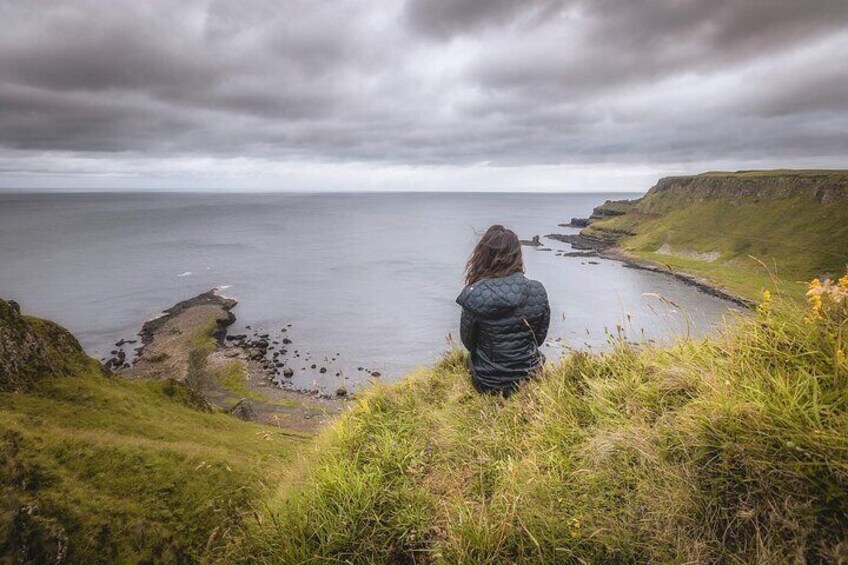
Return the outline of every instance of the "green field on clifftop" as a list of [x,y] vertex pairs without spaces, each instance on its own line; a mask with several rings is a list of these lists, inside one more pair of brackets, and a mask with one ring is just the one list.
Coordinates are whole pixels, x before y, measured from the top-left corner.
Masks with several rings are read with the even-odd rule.
[[733,563],[842,562],[848,555],[848,364],[838,350],[845,336],[845,312],[838,323],[809,324],[793,305],[741,320],[721,335],[704,341],[684,340],[669,348],[636,348],[622,343],[606,354],[571,354],[549,368],[543,376],[506,401],[473,391],[461,352],[397,385],[375,387],[358,400],[353,410],[323,436],[308,465],[269,502],[263,521],[245,534],[244,559],[270,563]]
[[[799,290],[798,283],[822,274],[842,272],[848,260],[848,188],[844,189],[840,198],[822,202],[814,197],[815,184],[833,183],[848,186],[848,173],[812,171],[754,171],[736,174],[709,173],[692,177],[689,184],[673,190],[651,191],[623,215],[593,223],[582,232],[589,237],[616,240],[622,250],[634,256],[705,276],[743,297],[756,298],[764,287],[774,290],[772,275],[785,281],[790,289]],[[749,188],[754,183],[763,183],[763,189],[750,189],[755,195],[736,192],[737,184],[744,181]],[[703,195],[703,184],[709,180],[722,183],[718,191]],[[785,187],[797,182],[797,189]],[[834,180],[821,180],[823,175]]]

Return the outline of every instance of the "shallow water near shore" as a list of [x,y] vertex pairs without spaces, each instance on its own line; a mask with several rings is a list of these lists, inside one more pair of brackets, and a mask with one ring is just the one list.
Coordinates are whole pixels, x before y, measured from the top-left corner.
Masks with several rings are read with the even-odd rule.
[[[291,338],[286,362],[296,373],[288,382],[296,388],[331,391],[343,384],[350,391],[367,384],[374,370],[385,380],[397,379],[418,365],[432,363],[448,346],[448,335],[457,337],[459,308],[454,301],[462,286],[462,267],[479,234],[491,223],[505,223],[526,240],[537,234],[576,232],[556,225],[587,214],[604,200],[639,196],[632,194],[495,194],[489,193],[335,194],[88,193],[0,195],[0,297],[20,302],[25,312],[55,320],[75,333],[91,356],[106,357],[119,339],[133,338],[143,322],[177,302],[217,286],[240,301],[231,333],[268,332],[272,339]],[[524,247],[527,275],[546,284],[552,308],[552,323],[545,354],[556,359],[564,348],[603,348],[607,342],[607,333],[621,324],[630,339],[665,339],[687,333],[699,336],[718,323],[733,305],[661,274],[626,268],[621,263],[604,259],[556,256],[557,251],[570,251],[569,245],[541,238],[550,251]]]

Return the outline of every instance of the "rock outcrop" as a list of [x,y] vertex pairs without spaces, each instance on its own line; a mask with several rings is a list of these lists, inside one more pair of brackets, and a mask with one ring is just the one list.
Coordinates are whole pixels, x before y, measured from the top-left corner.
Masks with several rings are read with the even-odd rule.
[[223,296],[214,289],[178,303],[165,311],[158,317],[144,323],[139,334],[143,345],[133,366],[120,371],[122,375],[131,378],[158,379],[172,378],[196,388],[194,380],[208,352],[204,350],[203,341],[212,336],[220,345],[224,342],[227,329],[235,320],[235,316],[231,311],[237,304],[236,300]]
[[6,392],[27,390],[40,379],[52,376],[72,376],[83,370],[97,366],[96,362],[89,358],[74,336],[69,332],[55,323],[37,318],[22,315],[16,302],[0,300],[0,391]]
[[535,235],[529,240],[519,239],[520,245],[524,246],[537,247],[542,246],[539,235]]

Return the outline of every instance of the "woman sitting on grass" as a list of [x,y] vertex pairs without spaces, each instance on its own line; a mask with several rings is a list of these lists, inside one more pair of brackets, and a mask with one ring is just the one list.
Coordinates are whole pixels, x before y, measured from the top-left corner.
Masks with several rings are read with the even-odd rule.
[[550,309],[545,289],[540,282],[525,278],[521,247],[516,233],[499,225],[492,225],[479,241],[467,263],[465,277],[466,286],[456,301],[462,308],[460,338],[469,352],[469,366],[474,386],[478,391],[508,395],[516,390],[519,384],[540,370],[545,360],[539,348],[546,338],[550,319]]

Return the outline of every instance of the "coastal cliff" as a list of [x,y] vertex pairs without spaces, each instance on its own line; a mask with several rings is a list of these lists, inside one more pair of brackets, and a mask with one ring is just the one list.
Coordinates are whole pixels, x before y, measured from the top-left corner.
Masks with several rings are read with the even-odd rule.
[[49,376],[71,376],[80,371],[97,365],[95,361],[88,358],[76,338],[69,332],[53,322],[21,314],[19,305],[12,301],[0,300],[0,392],[27,391],[39,380]]
[[790,285],[823,274],[839,272],[848,262],[848,171],[800,171],[779,170],[729,173],[710,172],[698,175],[662,178],[640,200],[608,202],[596,208],[580,233],[583,238],[613,246],[625,256],[695,273],[743,297],[754,298],[764,288],[771,288],[773,275]]
[[[291,428],[291,413],[281,412],[271,425],[257,425],[221,412],[198,410],[177,377],[124,379],[91,363],[77,371],[33,355],[32,339],[75,360],[81,351],[57,325],[42,334],[10,304],[0,320],[7,346],[45,369],[30,373],[30,386],[0,390],[0,561],[28,563],[166,562],[251,563],[546,563],[561,562],[614,563],[776,563],[793,554],[813,563],[848,560],[848,444],[846,440],[848,275],[836,282],[821,283],[807,308],[771,299],[721,333],[701,341],[685,340],[671,347],[638,347],[623,341],[605,353],[571,352],[508,399],[476,393],[470,384],[465,353],[455,350],[433,367],[423,368],[399,384],[375,384],[352,401],[348,409],[316,440]],[[203,334],[186,331],[200,309],[186,308],[161,325],[162,331],[176,330],[201,349],[209,347],[217,324],[207,323]],[[222,361],[235,362],[247,352],[225,346]],[[243,386],[243,377],[227,378],[225,384]]]
[[690,176],[676,176],[660,179],[639,202],[639,210],[646,211],[651,209],[654,196],[678,194],[705,200],[725,197],[778,199],[800,197],[810,199],[825,205],[848,199],[848,171],[806,171],[776,170],[774,171],[756,171],[729,173],[711,172]]
[[[285,399],[264,400],[280,411],[273,426],[244,422],[232,408],[247,391],[215,396],[214,408],[201,398],[189,371],[190,364],[212,378],[217,376],[206,361],[228,320],[232,301],[207,293],[168,310],[164,316],[145,326],[143,360],[132,374],[110,372],[86,355],[76,338],[58,324],[23,314],[16,302],[0,300],[0,563],[191,563],[204,561],[227,528],[237,527],[242,515],[268,495],[294,453],[314,433],[298,423],[305,414],[317,422],[324,414],[320,407]],[[238,366],[227,366],[231,384],[245,381]],[[264,398],[251,390],[258,407]]]

